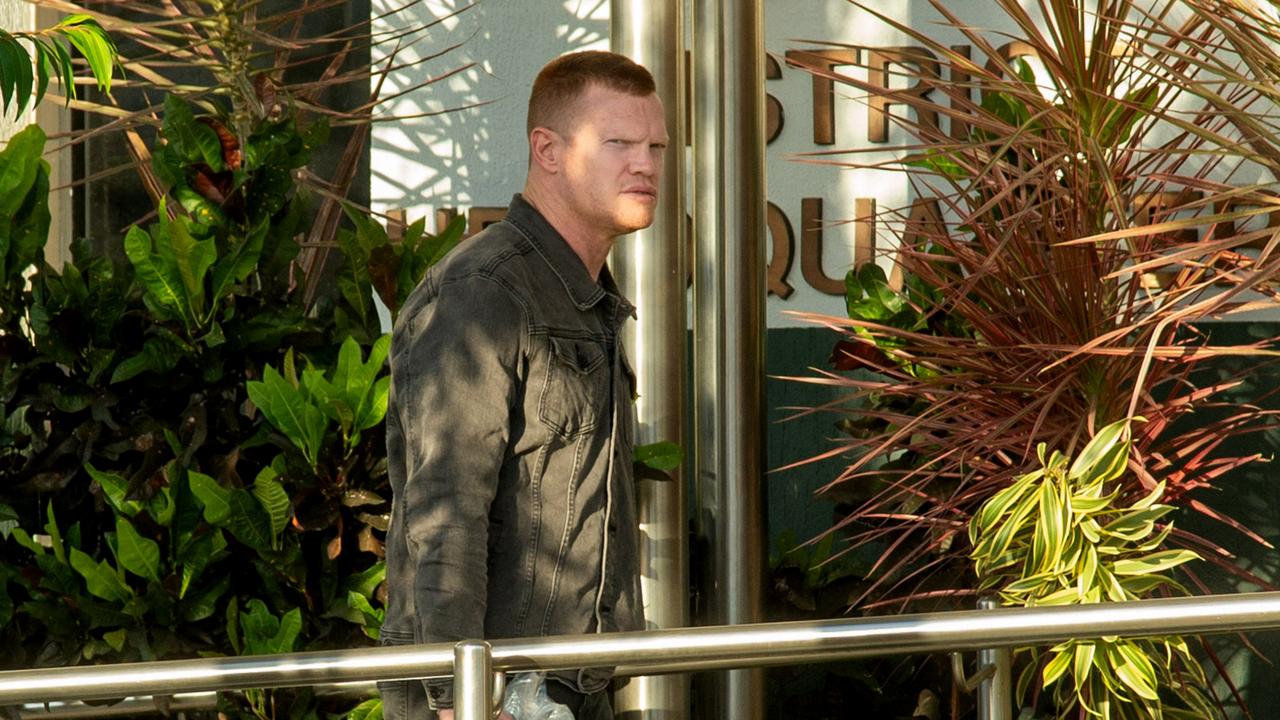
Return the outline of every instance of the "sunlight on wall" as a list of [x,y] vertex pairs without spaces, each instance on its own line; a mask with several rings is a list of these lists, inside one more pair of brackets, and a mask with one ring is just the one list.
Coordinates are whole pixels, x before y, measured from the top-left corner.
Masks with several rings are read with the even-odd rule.
[[[22,0],[0,0],[0,29],[11,31],[30,30],[34,25],[34,7]],[[0,145],[2,145],[18,131],[33,120],[32,113],[28,111],[19,116],[15,108],[11,107],[0,118]]]
[[[543,63],[565,52],[608,46],[608,0],[570,0],[555,4],[508,0],[489,0],[474,4],[452,0],[436,0],[414,5],[375,25],[375,32],[413,32],[412,55],[396,61],[427,58],[452,46],[458,47],[423,64],[395,73],[382,95],[388,97],[426,79],[456,72],[445,80],[407,93],[382,109],[383,113],[402,115],[436,114],[376,127],[372,139],[372,197],[375,209],[406,208],[411,219],[445,208],[465,209],[471,206],[504,206],[523,185],[527,158],[524,130],[525,107],[532,79]],[[373,0],[374,17],[402,4],[387,0]]]

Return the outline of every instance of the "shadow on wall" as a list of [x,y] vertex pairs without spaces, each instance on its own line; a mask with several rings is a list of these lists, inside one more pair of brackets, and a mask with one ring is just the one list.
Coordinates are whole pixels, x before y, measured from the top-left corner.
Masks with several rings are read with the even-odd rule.
[[[608,0],[562,0],[536,3],[525,0],[430,0],[405,7],[397,0],[373,0],[372,9],[375,18],[397,8],[394,14],[374,22],[374,33],[400,33],[420,29],[407,36],[396,66],[427,58],[431,60],[393,73],[383,89],[383,113],[422,116],[374,128],[372,138],[371,198],[375,209],[406,208],[412,220],[441,208],[476,205],[504,207],[523,184],[528,160],[523,128],[528,92],[540,65],[554,57],[575,50],[608,48]],[[441,80],[400,98],[396,93],[428,77]],[[385,58],[374,58],[375,65],[387,63]]]

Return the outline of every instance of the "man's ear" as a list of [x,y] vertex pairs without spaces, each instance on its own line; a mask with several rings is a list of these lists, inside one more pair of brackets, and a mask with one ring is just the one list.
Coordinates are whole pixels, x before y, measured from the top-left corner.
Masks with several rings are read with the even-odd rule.
[[560,149],[562,141],[557,132],[545,127],[536,127],[530,132],[529,141],[532,162],[536,164],[545,172],[555,174],[560,168]]

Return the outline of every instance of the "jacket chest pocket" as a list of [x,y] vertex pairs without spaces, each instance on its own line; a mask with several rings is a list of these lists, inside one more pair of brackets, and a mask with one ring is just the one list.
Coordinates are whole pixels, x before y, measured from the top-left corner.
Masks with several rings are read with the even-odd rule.
[[610,385],[610,374],[607,355],[597,342],[554,337],[549,337],[550,349],[547,361],[544,383],[539,402],[539,416],[543,423],[565,438],[571,438],[594,429],[607,409]]

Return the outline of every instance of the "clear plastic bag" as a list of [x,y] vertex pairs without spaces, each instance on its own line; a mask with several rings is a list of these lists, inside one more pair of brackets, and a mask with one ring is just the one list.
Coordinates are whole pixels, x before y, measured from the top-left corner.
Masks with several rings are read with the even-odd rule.
[[504,697],[503,710],[517,720],[574,720],[574,716],[567,706],[553,701],[547,694],[545,673],[522,673],[508,678]]

